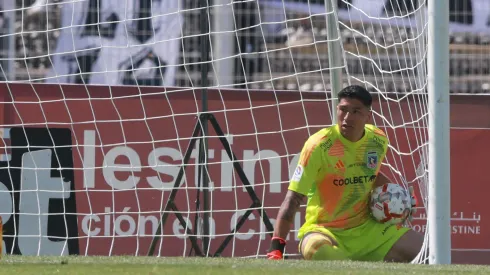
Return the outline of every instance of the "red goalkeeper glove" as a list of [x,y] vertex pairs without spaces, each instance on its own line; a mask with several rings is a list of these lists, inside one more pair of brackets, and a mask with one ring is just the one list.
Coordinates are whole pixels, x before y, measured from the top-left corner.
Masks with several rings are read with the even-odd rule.
[[271,243],[269,251],[267,254],[267,258],[273,260],[279,260],[283,259],[283,255],[286,244],[285,240],[279,237],[273,237],[271,241]]

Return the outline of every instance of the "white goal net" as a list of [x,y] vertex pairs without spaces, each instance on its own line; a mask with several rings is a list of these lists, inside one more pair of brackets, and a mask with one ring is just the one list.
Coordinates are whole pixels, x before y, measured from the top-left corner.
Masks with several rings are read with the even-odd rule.
[[[419,198],[426,199],[427,157],[427,120],[426,63],[427,9],[425,0],[333,0],[339,12],[328,11],[323,0],[222,0],[208,1],[186,0],[56,0],[8,1],[0,3],[3,21],[1,71],[4,82],[0,83],[1,135],[0,211],[4,225],[4,253],[31,255],[147,255],[170,256],[208,255],[238,257],[263,257],[268,250],[272,226],[303,144],[309,135],[332,124],[332,71],[340,72],[340,86],[359,83],[373,93],[374,104],[373,123],[385,131],[391,143],[382,170],[398,183],[414,187]],[[297,231],[304,221],[303,205],[288,238],[287,254],[297,255]],[[422,234],[427,231],[423,203],[411,226]],[[328,51],[329,42],[340,50],[333,53],[341,63],[332,65]],[[328,36],[328,17],[335,17],[335,36]]]

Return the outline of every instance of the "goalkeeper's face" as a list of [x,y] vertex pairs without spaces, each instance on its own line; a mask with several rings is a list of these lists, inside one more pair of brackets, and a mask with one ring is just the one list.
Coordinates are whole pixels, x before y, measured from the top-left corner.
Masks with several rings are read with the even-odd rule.
[[345,138],[353,142],[355,142],[362,138],[364,131],[364,126],[368,123],[371,116],[369,108],[364,105],[360,100],[353,98],[342,98],[337,106],[337,119],[341,133]]

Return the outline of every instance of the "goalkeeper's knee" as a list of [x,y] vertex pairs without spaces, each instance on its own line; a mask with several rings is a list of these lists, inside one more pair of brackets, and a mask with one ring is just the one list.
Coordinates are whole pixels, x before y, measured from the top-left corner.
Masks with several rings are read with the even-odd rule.
[[311,233],[307,236],[306,236],[301,245],[301,253],[304,259],[309,260],[342,260],[347,259],[343,250],[337,246],[332,243],[331,239],[327,236],[323,234],[319,233]]

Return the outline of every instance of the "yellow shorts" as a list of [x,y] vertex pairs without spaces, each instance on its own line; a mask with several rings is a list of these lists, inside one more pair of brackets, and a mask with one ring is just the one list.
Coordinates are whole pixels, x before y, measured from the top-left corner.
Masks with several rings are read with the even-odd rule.
[[345,230],[343,229],[326,228],[315,225],[302,229],[305,233],[300,241],[299,248],[301,248],[301,243],[305,235],[314,232],[319,232],[325,234],[333,239],[337,242],[338,246],[349,260],[366,261],[383,261],[386,255],[392,247],[410,228],[395,226],[397,225],[386,225],[378,222],[370,218],[367,222],[359,226]]

